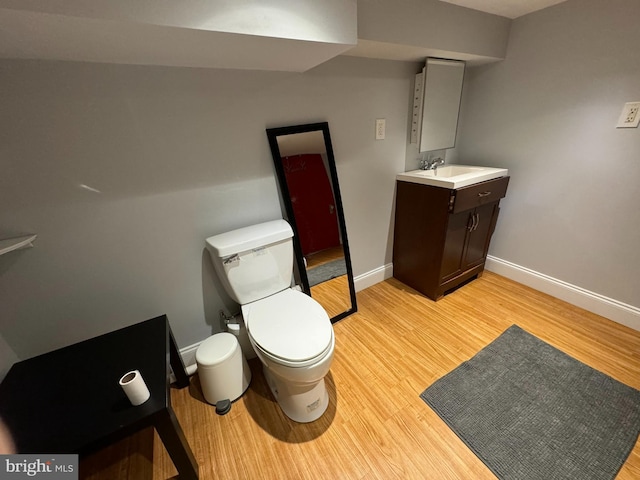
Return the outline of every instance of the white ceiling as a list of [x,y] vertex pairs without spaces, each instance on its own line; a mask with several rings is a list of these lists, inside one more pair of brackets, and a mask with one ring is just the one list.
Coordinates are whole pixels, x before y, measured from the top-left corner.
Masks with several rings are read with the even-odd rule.
[[442,1],[473,9],[506,17],[513,19],[532,12],[566,1],[567,0],[440,0]]

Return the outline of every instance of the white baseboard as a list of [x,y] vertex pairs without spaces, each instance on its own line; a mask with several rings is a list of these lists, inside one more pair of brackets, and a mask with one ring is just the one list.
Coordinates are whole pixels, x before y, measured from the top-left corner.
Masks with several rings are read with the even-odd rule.
[[387,279],[393,277],[393,265],[390,263],[365,273],[354,277],[354,284],[356,292],[363,290]]
[[[197,370],[197,365],[195,357],[196,351],[199,346],[201,342],[197,342],[197,343],[183,348],[179,350],[180,355],[184,364],[187,375],[192,376]],[[172,371],[170,374],[170,383],[174,383],[176,380],[176,378]]]
[[589,311],[605,317],[633,329],[640,331],[640,308],[632,306],[546,275],[493,256],[487,256],[485,268],[490,271],[498,274],[560,299]]
[[192,366],[196,366],[196,359],[195,357],[197,349],[202,342],[198,342],[194,344],[180,349],[180,354],[182,358],[185,368],[189,369]]

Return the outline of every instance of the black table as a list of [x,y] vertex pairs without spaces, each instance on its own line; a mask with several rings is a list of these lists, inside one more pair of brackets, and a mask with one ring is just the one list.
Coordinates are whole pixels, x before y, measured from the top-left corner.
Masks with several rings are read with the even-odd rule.
[[[82,455],[103,447],[148,426],[155,427],[182,479],[198,479],[198,467],[171,405],[169,387],[169,363],[180,387],[188,386],[189,381],[170,329],[168,318],[164,315],[14,364],[0,386],[0,415],[11,430],[19,453],[76,453]],[[122,374],[138,369],[152,394],[149,400],[137,407],[132,406],[118,382]]]

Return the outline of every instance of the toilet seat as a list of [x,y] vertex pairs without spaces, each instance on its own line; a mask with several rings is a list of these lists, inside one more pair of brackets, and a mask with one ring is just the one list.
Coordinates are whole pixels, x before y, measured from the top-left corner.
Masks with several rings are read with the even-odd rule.
[[318,302],[300,291],[288,289],[278,293],[243,306],[242,311],[247,331],[255,346],[263,353],[274,361],[287,366],[300,367],[311,365],[326,355],[333,343],[333,330],[331,322],[326,312]]

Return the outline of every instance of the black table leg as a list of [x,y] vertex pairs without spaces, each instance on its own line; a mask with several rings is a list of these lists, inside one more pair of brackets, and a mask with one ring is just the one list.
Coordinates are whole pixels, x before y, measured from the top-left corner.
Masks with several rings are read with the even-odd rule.
[[172,333],[169,326],[169,344],[170,364],[173,372],[176,378],[176,383],[179,388],[185,387],[189,385],[189,377],[186,372],[183,361],[178,349]]
[[166,410],[156,415],[154,424],[157,431],[178,472],[179,476],[181,480],[198,480],[198,466],[181,427],[171,407],[168,407]]

